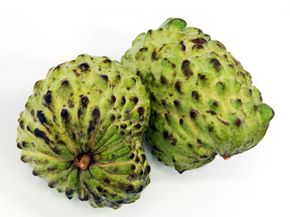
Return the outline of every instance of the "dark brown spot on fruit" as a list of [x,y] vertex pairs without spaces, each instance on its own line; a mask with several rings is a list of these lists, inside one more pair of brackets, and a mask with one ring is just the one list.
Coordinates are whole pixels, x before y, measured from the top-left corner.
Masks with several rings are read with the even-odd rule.
[[123,96],[122,95],[121,101],[121,105],[124,105],[126,102],[126,98]]
[[212,115],[216,115],[216,112],[212,110],[210,110],[206,111],[206,112]]
[[148,175],[149,174],[151,169],[149,165],[148,164],[145,168],[144,173],[146,175]]
[[69,85],[69,81],[66,79],[64,79],[61,83],[62,86],[65,87]]
[[179,120],[179,124],[181,125],[185,122],[184,121],[181,117]]
[[21,156],[21,158],[20,158],[22,162],[26,163],[27,161],[28,163],[28,159],[26,158],[25,157],[25,156]]
[[193,145],[189,143],[187,146],[190,148],[193,148]]
[[242,103],[241,99],[236,99],[236,103],[241,105]]
[[193,75],[193,73],[190,66],[190,62],[189,60],[185,60],[182,62],[182,66],[181,67],[183,72],[185,76],[189,77]]
[[133,163],[131,166],[131,170],[133,171],[137,168],[136,167]]
[[145,162],[146,158],[146,155],[144,153],[140,156],[142,157],[142,161]]
[[97,124],[98,124],[100,117],[100,112],[98,108],[94,108],[94,110],[92,112],[92,119],[89,123],[88,132],[89,136],[95,129]]
[[240,127],[241,125],[241,120],[238,118],[237,118],[234,123],[237,127]]
[[82,72],[88,71],[90,67],[88,64],[89,63],[83,63],[79,65],[78,66],[78,67],[81,71]]
[[223,91],[225,88],[225,84],[223,82],[219,81],[218,83],[217,81],[217,85],[216,83],[217,87],[218,87],[222,89]]
[[133,159],[135,156],[134,152],[133,154],[132,152],[129,157],[129,159]]
[[166,84],[167,83],[167,79],[162,75],[160,76],[160,80],[162,84]]
[[252,92],[253,94],[252,89],[249,89],[248,92],[249,92],[249,96],[252,96]]
[[194,120],[195,120],[199,113],[197,113],[199,112],[194,109],[191,109],[190,114],[191,119]]
[[104,181],[106,184],[110,184],[111,180],[107,177],[106,178],[105,176]]
[[135,192],[138,193],[140,193],[143,189],[144,187],[141,185],[140,185]]
[[144,109],[143,107],[138,107],[137,111],[140,116],[142,116],[143,115],[145,110]]
[[113,105],[116,101],[116,98],[113,94],[111,97],[111,102]]
[[163,137],[164,139],[168,139],[169,137],[169,132],[167,131],[163,131]]
[[92,115],[93,119],[98,120],[100,117],[100,112],[98,108],[94,108],[93,113],[92,111]]
[[89,100],[87,96],[82,96],[81,95],[80,100],[82,107],[86,108],[89,102]]
[[191,40],[191,41],[197,45],[202,45],[208,42],[203,38],[196,38]]
[[66,109],[62,109],[61,114],[61,118],[64,120],[68,120],[69,116],[69,114],[67,110]]
[[197,143],[201,144],[202,146],[203,144],[203,142],[199,139],[197,139]]
[[32,173],[34,176],[38,176],[39,174],[39,172],[34,170],[33,169]]
[[152,93],[150,93],[150,98],[152,101],[156,101],[156,98],[154,94]]
[[213,105],[214,107],[218,107],[219,104],[218,101],[213,101]]
[[197,50],[205,48],[203,46],[203,45],[202,45],[197,44],[193,45],[192,49],[196,49]]
[[71,189],[67,189],[66,188],[65,193],[68,199],[72,199],[74,191]]
[[139,99],[137,99],[139,98],[135,96],[130,99],[135,103],[133,104],[137,104]]
[[108,76],[106,75],[100,75],[107,83],[108,80]]
[[258,107],[257,105],[253,105],[254,112],[255,111],[257,111]]
[[48,181],[48,185],[50,188],[54,188],[56,186],[56,182],[52,181],[50,181],[49,183]]
[[22,145],[19,143],[17,143],[17,148],[22,149]]
[[137,129],[140,129],[141,127],[141,123],[140,125],[139,123],[135,125],[136,130]]
[[199,100],[199,96],[200,97],[198,92],[196,91],[192,91],[192,95],[191,93],[192,96],[195,100]]
[[185,47],[184,41],[180,41],[180,43],[179,43],[181,46],[181,50],[184,51],[186,50],[186,45]]
[[130,193],[134,192],[134,186],[131,184],[126,185],[124,184],[122,188],[123,188],[125,192]]
[[79,107],[77,114],[79,119],[82,115],[83,113],[83,110],[80,108]]
[[213,132],[214,127],[212,126],[208,126],[208,130],[210,133]]
[[99,191],[98,192],[102,193],[103,192],[103,188],[99,186],[98,186],[95,188]]
[[39,120],[41,123],[42,124],[47,124],[47,120],[43,112],[39,110],[37,112],[37,116]]
[[19,124],[20,124],[21,129],[24,129],[24,124],[23,120],[20,120]]
[[148,48],[146,47],[142,47],[144,48],[140,48],[139,51],[142,52],[148,51]]
[[178,100],[174,100],[174,104],[176,107],[180,106],[180,102]]
[[135,161],[137,163],[141,162],[140,161],[140,160],[139,156],[136,156]]
[[181,93],[181,83],[182,82],[178,81],[174,83],[176,84],[174,86],[176,90],[180,93]]
[[33,133],[30,127],[31,126],[28,126],[26,127],[27,131],[28,131],[32,133]]
[[103,62],[107,64],[110,64],[112,61],[110,59],[106,58]]
[[52,93],[49,89],[47,92],[43,97],[46,104],[47,105],[49,106],[51,104],[52,100]]
[[49,145],[50,141],[45,132],[37,128],[34,130],[34,134],[35,136],[44,140],[47,145],[48,143]]
[[198,76],[199,79],[205,81],[203,80],[207,80],[207,79],[206,75],[202,74],[199,73]]
[[154,50],[151,55],[152,60],[156,61],[157,60],[158,60],[157,56],[157,52]]
[[215,58],[212,58],[210,61],[211,64],[213,64],[213,66],[216,71],[220,71],[221,67],[221,65],[219,61]]
[[[58,65],[54,68],[55,70],[58,70],[62,67],[63,63]],[[52,70],[53,68],[52,68],[48,71]]]
[[116,118],[114,114],[112,114],[110,118],[111,121],[114,121]]
[[23,141],[21,144],[23,148],[24,146],[24,148],[28,147],[28,146],[27,142]]
[[177,139],[176,138],[172,138],[171,144],[175,146],[177,142]]

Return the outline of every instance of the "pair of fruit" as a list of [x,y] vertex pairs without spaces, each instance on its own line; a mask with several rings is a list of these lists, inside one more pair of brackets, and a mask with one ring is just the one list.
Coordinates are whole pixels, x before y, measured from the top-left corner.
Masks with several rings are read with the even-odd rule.
[[135,40],[131,49],[126,52],[122,59],[121,64],[106,57],[92,57],[88,55],[80,55],[74,60],[58,65],[50,70],[46,79],[36,82],[33,94],[29,98],[24,111],[20,114],[18,132],[17,145],[22,151],[21,160],[32,165],[34,174],[47,179],[50,187],[56,187],[59,192],[64,192],[70,199],[77,195],[80,200],[86,200],[94,207],[109,207],[118,208],[121,204],[133,202],[140,197],[141,190],[150,182],[149,175],[150,169],[141,144],[144,131],[148,141],[152,147],[152,152],[159,160],[181,172],[202,166],[213,160],[217,154],[225,158],[252,148],[262,139],[274,114],[273,110],[262,102],[261,94],[252,84],[250,74],[244,70],[240,63],[228,52],[222,43],[214,40],[197,28],[186,27],[186,21],[169,18],[159,29],[140,34]]

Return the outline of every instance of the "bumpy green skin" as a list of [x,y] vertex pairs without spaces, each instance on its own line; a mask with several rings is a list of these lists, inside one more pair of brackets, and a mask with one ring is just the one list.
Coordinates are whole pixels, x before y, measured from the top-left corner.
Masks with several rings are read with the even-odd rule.
[[250,74],[244,70],[242,66],[226,49],[222,43],[211,39],[199,29],[187,27],[185,20],[169,18],[159,29],[140,34],[134,41],[131,49],[126,52],[122,59],[122,64],[130,71],[140,76],[148,91],[151,95],[151,110],[150,127],[146,134],[148,141],[152,145],[154,154],[167,165],[174,166],[180,172],[205,165],[214,159],[217,153],[225,158],[249,149],[256,145],[263,137],[274,114],[273,110],[267,105],[262,102],[261,95],[257,88],[252,85]]
[[[28,163],[33,167],[33,174],[46,179],[50,187],[56,187],[59,192],[64,192],[69,199],[77,195],[80,200],[88,201],[93,207],[109,207],[118,208],[121,204],[133,202],[138,199],[143,188],[150,182],[149,177],[150,168],[141,145],[142,135],[148,124],[149,119],[150,103],[149,98],[139,78],[125,71],[120,63],[110,60],[106,57],[93,57],[86,55],[80,55],[76,59],[53,68],[49,72],[46,79],[36,82],[33,93],[26,103],[25,110],[20,114],[18,132],[17,145],[22,151],[21,160]],[[84,155],[90,156],[90,163],[86,169],[81,169],[78,165]]]

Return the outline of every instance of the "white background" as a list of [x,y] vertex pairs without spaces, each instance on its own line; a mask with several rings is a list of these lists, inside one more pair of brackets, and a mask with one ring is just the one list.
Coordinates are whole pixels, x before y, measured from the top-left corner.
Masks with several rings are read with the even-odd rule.
[[[68,216],[72,217],[109,216],[125,217],[130,216],[155,216],[159,217],[182,216],[210,217],[249,216],[290,216],[290,156],[290,143],[289,139],[290,129],[290,11],[289,0],[264,1],[245,0],[235,1],[194,1],[160,1],[154,0],[132,1],[118,0],[114,1],[102,0],[62,1],[0,0],[0,153],[0,216],[11,217]],[[152,169],[151,176],[151,183],[142,193],[141,198],[136,203],[122,206],[118,211],[107,208],[93,209],[87,204],[76,199],[70,201],[56,191],[48,188],[46,182],[32,175],[30,166],[20,161],[20,152],[16,147],[16,131],[18,114],[23,109],[28,96],[32,93],[32,88],[35,81],[44,78],[49,68],[67,60],[74,59],[79,53],[87,53],[93,55],[104,55],[119,60],[125,50],[129,48],[133,39],[140,33],[151,28],[156,28],[168,17],[180,17],[185,19],[189,26],[199,27],[206,33],[223,42],[227,48],[243,65],[252,74],[253,82],[261,91],[265,102],[273,107],[276,114],[264,139],[253,149],[226,161],[218,157],[211,163],[199,169],[186,172],[180,176],[174,169],[165,166],[148,155]]]

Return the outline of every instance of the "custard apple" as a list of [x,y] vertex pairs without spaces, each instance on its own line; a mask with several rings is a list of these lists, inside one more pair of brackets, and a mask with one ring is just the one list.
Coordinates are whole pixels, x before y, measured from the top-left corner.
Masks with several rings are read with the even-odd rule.
[[46,79],[36,82],[33,93],[29,98],[25,106],[25,110],[20,114],[17,141],[17,145],[21,152],[21,160],[28,163],[32,166],[34,175],[44,178],[48,181],[48,185],[52,188],[56,187],[59,192],[65,192],[66,196],[70,199],[76,196],[83,201],[88,201],[92,207],[107,207],[118,208],[121,204],[132,203],[140,197],[140,193],[150,181],[149,176],[150,168],[141,145],[143,133],[147,127],[149,119],[150,103],[149,98],[139,78],[129,73],[117,62],[105,57],[92,57],[88,55],[80,55],[74,60],[59,65],[51,69],[48,73]]
[[130,71],[140,77],[150,95],[151,103],[151,115],[146,137],[148,141],[152,146],[152,152],[161,161],[170,166],[174,166],[180,173],[186,170],[200,167],[212,161],[217,154],[225,158],[245,151],[255,146],[263,137],[274,114],[272,108],[262,102],[262,98],[258,89],[252,85],[251,76],[233,56],[229,53],[221,42],[211,39],[209,35],[205,34],[198,28],[187,27],[184,20],[176,18],[169,18],[156,30],[150,30],[145,33],[141,33],[134,41],[131,47],[122,58],[122,64]]

